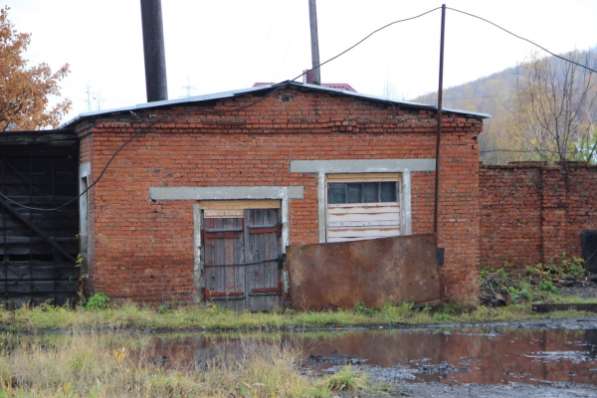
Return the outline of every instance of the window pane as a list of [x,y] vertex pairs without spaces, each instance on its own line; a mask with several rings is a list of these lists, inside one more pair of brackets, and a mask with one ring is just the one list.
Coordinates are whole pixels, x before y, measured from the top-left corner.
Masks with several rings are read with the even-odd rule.
[[372,182],[370,183],[364,183],[362,184],[363,196],[363,203],[372,203],[379,202],[378,193],[379,185],[380,184],[376,182]]
[[380,194],[382,203],[383,202],[396,202],[397,200],[397,183],[393,182],[382,182],[381,185],[381,194]]
[[346,203],[361,203],[361,183],[348,183],[347,186],[347,198]]
[[346,189],[345,191],[346,183],[328,183],[328,203],[333,204],[339,204],[346,203]]

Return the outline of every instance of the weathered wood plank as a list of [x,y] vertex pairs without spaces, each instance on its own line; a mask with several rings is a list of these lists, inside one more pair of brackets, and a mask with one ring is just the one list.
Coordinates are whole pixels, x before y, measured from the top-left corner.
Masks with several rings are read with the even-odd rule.
[[391,202],[389,203],[379,203],[365,204],[361,203],[353,204],[329,204],[327,211],[327,240],[331,242],[350,241],[354,240],[373,239],[400,235],[400,208],[398,202]]

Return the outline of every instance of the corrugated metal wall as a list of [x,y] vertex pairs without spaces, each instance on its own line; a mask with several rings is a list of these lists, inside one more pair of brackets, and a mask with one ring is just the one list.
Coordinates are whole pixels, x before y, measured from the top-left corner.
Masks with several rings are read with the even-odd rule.
[[78,141],[76,135],[58,130],[57,132],[17,132],[0,134],[0,221],[0,300],[5,303],[16,304],[49,302],[59,304],[74,300],[78,289],[79,269],[76,264],[78,249],[78,200],[57,211],[39,211],[30,208],[51,208],[59,206],[77,195]]

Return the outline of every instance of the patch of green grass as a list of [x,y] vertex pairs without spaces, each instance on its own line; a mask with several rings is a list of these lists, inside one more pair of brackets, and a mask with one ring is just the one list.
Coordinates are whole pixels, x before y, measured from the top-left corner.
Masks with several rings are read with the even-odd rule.
[[105,293],[98,292],[89,297],[84,304],[84,307],[89,310],[97,310],[104,309],[108,308],[110,299]]
[[[481,297],[495,297],[496,293],[504,297],[508,305],[501,307],[466,307],[449,303],[438,306],[416,306],[410,303],[388,304],[375,310],[359,303],[351,310],[301,312],[290,309],[271,313],[236,312],[213,305],[198,305],[180,306],[162,305],[156,308],[127,303],[115,304],[104,294],[94,294],[83,306],[73,309],[46,305],[30,308],[25,307],[12,311],[0,308],[0,325],[4,330],[23,331],[39,331],[57,329],[83,328],[91,330],[128,328],[133,329],[173,331],[198,330],[207,331],[275,331],[290,329],[314,329],[353,326],[438,323],[508,321],[545,318],[545,314],[532,313],[531,303],[538,301],[558,303],[597,303],[597,298],[581,298],[561,295],[558,286],[559,281],[581,280],[587,276],[581,259],[564,257],[558,262],[535,265],[518,274],[514,274],[504,269],[481,269]],[[595,314],[566,312],[561,314],[549,314],[548,317],[563,317],[590,316]]]
[[584,299],[577,297],[561,295],[560,287],[575,284],[586,283],[588,275],[582,258],[562,256],[558,259],[544,263],[540,263],[527,267],[523,270],[509,270],[505,268],[493,269],[482,269],[480,273],[481,299],[482,303],[497,305],[502,304],[522,304],[530,302],[582,302],[597,303],[597,298],[589,299]]
[[368,383],[366,375],[356,371],[350,366],[345,366],[336,373],[328,377],[325,384],[329,390],[336,392],[343,392],[347,391],[354,392],[366,389]]
[[[197,305],[158,310],[129,303],[91,311],[81,308],[70,309],[61,307],[45,306],[19,309],[15,311],[0,310],[0,324],[7,329],[15,331],[36,331],[77,328],[93,330],[118,329],[132,329],[174,331],[196,330],[211,331],[271,331],[291,329],[311,329],[384,324],[418,324],[452,322],[483,322],[545,318],[546,314],[538,314],[531,312],[531,302],[522,302],[502,307],[462,307],[451,304],[435,307],[416,308],[412,304],[386,305],[379,309],[368,309],[309,312],[288,311],[269,313],[236,312],[208,305]],[[571,302],[571,298],[561,298],[551,292],[544,296],[555,302]],[[566,313],[571,317],[580,314]],[[583,302],[592,302],[586,298]],[[581,316],[590,315],[582,312]]]

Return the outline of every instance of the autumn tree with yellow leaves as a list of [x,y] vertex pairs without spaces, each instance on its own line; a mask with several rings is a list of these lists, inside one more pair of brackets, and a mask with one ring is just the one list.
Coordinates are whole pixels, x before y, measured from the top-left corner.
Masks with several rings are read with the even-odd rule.
[[35,65],[29,65],[24,55],[30,43],[31,34],[18,32],[8,18],[9,7],[5,7],[0,10],[0,132],[11,130],[32,130],[47,127],[56,127],[69,109],[71,104],[68,99],[61,99],[59,83],[69,72],[69,67],[66,63],[54,73],[46,63]]

